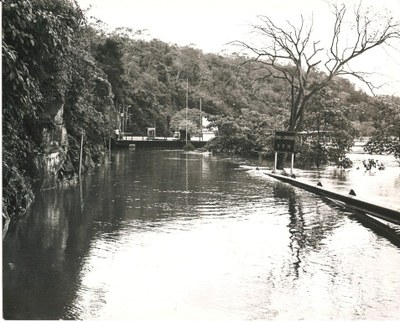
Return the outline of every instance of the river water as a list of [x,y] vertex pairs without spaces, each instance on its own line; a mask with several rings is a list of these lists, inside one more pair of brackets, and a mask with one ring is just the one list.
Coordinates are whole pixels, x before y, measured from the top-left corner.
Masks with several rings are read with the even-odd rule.
[[36,201],[27,217],[10,229],[3,241],[3,316],[7,319],[47,319],[195,321],[297,319],[400,319],[400,230],[379,227],[327,200],[270,178],[247,163],[200,154],[164,150],[140,149],[115,151],[109,163],[99,167],[84,178],[81,185],[44,193]]

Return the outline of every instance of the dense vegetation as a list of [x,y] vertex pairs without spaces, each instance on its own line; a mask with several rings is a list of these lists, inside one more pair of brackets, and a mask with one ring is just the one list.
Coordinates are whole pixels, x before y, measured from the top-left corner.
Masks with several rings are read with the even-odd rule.
[[42,187],[44,163],[43,156],[56,150],[61,152],[62,163],[71,164],[70,169],[77,169],[80,136],[84,134],[86,142],[84,156],[88,161],[96,161],[100,156],[99,147],[110,134],[115,125],[113,121],[113,94],[107,77],[89,50],[85,17],[79,8],[65,0],[46,0],[24,1],[13,0],[3,3],[2,63],[3,75],[3,213],[13,216],[21,213],[33,198],[33,191]]
[[373,104],[375,105],[376,111],[371,117],[374,129],[371,138],[364,149],[369,152],[378,154],[385,153],[393,154],[400,163],[400,97],[378,97],[372,100]]
[[[280,79],[270,78],[265,79],[258,69],[244,63],[247,58],[237,54],[226,56],[204,53],[199,49],[168,44],[159,40],[145,41],[140,39],[140,33],[122,29],[108,33],[97,26],[88,24],[84,14],[76,4],[68,0],[9,0],[3,4],[3,204],[3,213],[13,216],[22,212],[33,197],[33,190],[41,188],[43,173],[43,157],[52,151],[59,151],[62,160],[57,172],[60,180],[77,172],[80,138],[84,135],[85,145],[84,156],[87,167],[100,159],[104,146],[116,128],[121,127],[121,112],[129,115],[123,129],[138,136],[146,133],[146,128],[156,126],[158,136],[171,135],[183,124],[182,117],[187,98],[190,111],[189,129],[195,133],[200,119],[198,112],[201,98],[203,112],[208,115],[212,126],[219,128],[219,135],[208,147],[217,152],[244,155],[267,155],[271,153],[273,132],[288,128],[289,111],[288,107],[287,84]],[[309,132],[303,139],[303,151],[297,158],[305,164],[321,165],[329,161],[336,162],[343,157],[357,135],[373,135],[376,141],[369,146],[371,150],[399,153],[398,144],[388,149],[388,140],[398,133],[398,123],[393,123],[398,116],[399,98],[387,97],[375,99],[358,90],[347,79],[338,79],[313,99],[305,117],[304,130]],[[384,127],[389,122],[393,127]],[[384,132],[374,130],[384,128]]]

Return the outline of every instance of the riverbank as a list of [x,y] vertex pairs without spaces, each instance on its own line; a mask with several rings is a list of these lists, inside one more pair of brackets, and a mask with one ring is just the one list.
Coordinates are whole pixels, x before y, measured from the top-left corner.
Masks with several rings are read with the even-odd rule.
[[[41,171],[38,171],[38,178],[34,178],[42,184],[35,186],[24,186],[27,192],[23,195],[14,190],[16,196],[13,201],[19,207],[13,207],[19,210],[12,213],[7,212],[7,204],[3,195],[2,228],[2,234],[3,240],[10,227],[17,224],[19,220],[23,219],[30,210],[31,206],[39,195],[48,191],[67,188],[73,186],[78,186],[80,180],[79,176],[78,169],[74,168],[71,163],[65,162],[65,159],[59,157],[55,158],[53,157],[51,162],[49,162],[50,157],[46,154],[37,156],[37,163],[41,165]],[[97,155],[88,154],[83,162],[83,177],[89,173],[91,169],[104,165],[109,162],[110,158],[109,152],[105,149],[99,149]],[[59,171],[63,171],[64,176],[60,177]],[[97,162],[93,162],[95,158]],[[70,165],[67,169],[66,165]]]

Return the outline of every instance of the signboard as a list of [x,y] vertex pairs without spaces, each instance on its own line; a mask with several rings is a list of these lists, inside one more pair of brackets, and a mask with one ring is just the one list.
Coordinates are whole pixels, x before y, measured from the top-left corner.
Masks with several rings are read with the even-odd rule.
[[277,131],[275,132],[274,151],[277,152],[283,152],[294,153],[295,149],[295,132],[283,131]]
[[150,140],[154,140],[156,135],[156,129],[154,128],[147,128],[147,139]]

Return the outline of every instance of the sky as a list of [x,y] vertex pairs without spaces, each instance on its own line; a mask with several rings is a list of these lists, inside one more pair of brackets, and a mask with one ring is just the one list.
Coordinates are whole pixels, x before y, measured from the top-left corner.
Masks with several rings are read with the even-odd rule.
[[[82,9],[90,8],[87,15],[98,18],[112,28],[123,27],[129,27],[138,30],[146,29],[146,40],[155,38],[165,42],[182,46],[190,45],[205,52],[220,53],[238,51],[240,50],[229,43],[236,40],[248,41],[251,37],[251,24],[259,23],[257,16],[264,15],[283,25],[288,21],[295,24],[299,22],[300,16],[313,17],[315,38],[322,41],[328,39],[332,28],[332,15],[326,0],[77,0]],[[383,95],[393,95],[400,96],[400,38],[397,43],[386,49],[376,49],[360,57],[353,65],[353,69],[373,73],[370,79],[376,86],[384,85],[375,93]],[[363,0],[363,6],[371,7],[375,11],[382,13],[388,12],[395,20],[400,21],[400,0]],[[346,5],[353,3],[359,4],[359,0],[347,0]],[[352,82],[358,83],[353,77]],[[365,91],[366,88],[359,84]]]

